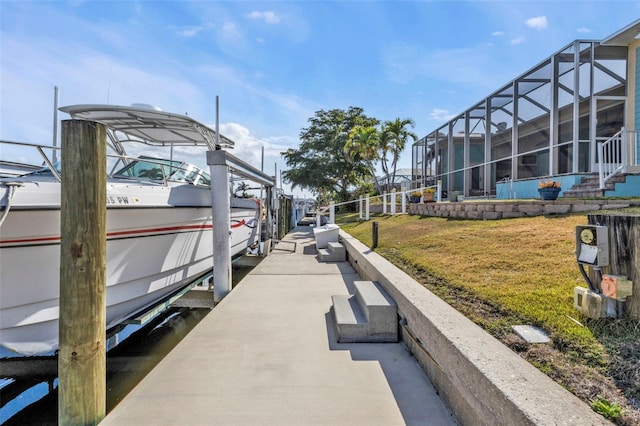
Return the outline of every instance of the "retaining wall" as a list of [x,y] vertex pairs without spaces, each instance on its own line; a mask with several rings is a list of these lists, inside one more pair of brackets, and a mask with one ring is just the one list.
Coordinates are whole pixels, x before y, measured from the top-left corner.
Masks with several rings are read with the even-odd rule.
[[603,417],[592,411],[590,407],[516,354],[398,268],[342,230],[339,236],[347,249],[349,261],[363,279],[377,281],[394,300],[398,306],[403,341],[418,361],[440,394],[455,414],[460,425],[596,425],[610,424]]
[[622,208],[640,204],[640,200],[582,200],[561,199],[554,201],[519,200],[498,202],[486,201],[443,202],[408,204],[408,213],[414,215],[444,217],[463,219],[473,219],[488,220],[557,214],[562,214]]

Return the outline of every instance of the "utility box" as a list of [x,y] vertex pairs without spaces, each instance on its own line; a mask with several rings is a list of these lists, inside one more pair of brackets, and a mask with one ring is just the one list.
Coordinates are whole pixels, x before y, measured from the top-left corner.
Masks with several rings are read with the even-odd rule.
[[601,286],[603,294],[608,297],[621,301],[624,301],[628,296],[632,295],[632,281],[628,280],[627,277],[619,275],[610,275],[604,274],[601,282]]
[[589,317],[595,319],[607,317],[607,302],[606,297],[582,287],[574,287],[574,308]]
[[580,225],[576,227],[576,255],[578,263],[598,267],[609,265],[609,238],[608,227],[597,225]]

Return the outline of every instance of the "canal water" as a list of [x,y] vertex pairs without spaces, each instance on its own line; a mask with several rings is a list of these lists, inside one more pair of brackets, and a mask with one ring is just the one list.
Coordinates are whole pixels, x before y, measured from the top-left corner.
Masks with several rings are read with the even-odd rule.
[[[107,412],[117,405],[171,349],[183,339],[211,310],[207,308],[170,308],[143,326],[135,325],[127,325],[110,339],[119,341],[107,354],[106,366],[107,370]],[[53,353],[35,357],[22,357],[0,347],[0,425],[57,425],[57,359]],[[233,285],[237,284],[252,268],[234,266],[233,275]],[[19,379],[6,379],[18,375]]]

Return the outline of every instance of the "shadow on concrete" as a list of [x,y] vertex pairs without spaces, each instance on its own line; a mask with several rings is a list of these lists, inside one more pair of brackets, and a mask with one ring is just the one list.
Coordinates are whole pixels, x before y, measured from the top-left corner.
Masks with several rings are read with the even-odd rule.
[[413,357],[402,343],[338,343],[335,328],[334,319],[329,311],[325,315],[328,348],[333,351],[349,351],[353,361],[370,361],[377,362],[382,370],[406,425],[456,425],[455,418],[442,401],[424,372]]

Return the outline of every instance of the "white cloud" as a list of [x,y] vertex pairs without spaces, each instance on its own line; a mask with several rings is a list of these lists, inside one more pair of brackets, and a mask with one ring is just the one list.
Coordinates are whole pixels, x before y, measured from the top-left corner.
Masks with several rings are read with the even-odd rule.
[[234,22],[228,21],[223,24],[222,29],[222,33],[224,38],[227,39],[237,39],[241,38],[241,35],[237,27]]
[[250,19],[257,19],[264,20],[268,24],[276,24],[280,22],[280,18],[275,12],[271,11],[254,11],[246,16]]
[[188,27],[181,30],[178,30],[178,35],[189,38],[192,37],[196,36],[202,29],[202,27]]
[[183,37],[189,38],[194,37],[199,34],[199,33],[212,27],[211,23],[206,25],[194,26],[188,26],[177,30],[177,34]]
[[539,17],[534,17],[526,20],[525,23],[528,27],[533,28],[539,30],[546,28],[548,24],[546,16],[537,16]]
[[579,33],[590,33],[593,31],[589,28],[585,27],[581,27],[576,30]]
[[455,117],[455,114],[452,114],[447,110],[435,108],[429,114],[429,120],[436,120],[440,122],[444,122],[450,120]]
[[525,38],[520,36],[520,37],[513,38],[510,42],[511,45],[515,45],[520,44],[524,42]]
[[500,36],[504,36],[505,34],[505,32],[501,31],[496,31],[491,34],[493,36],[499,37]]

